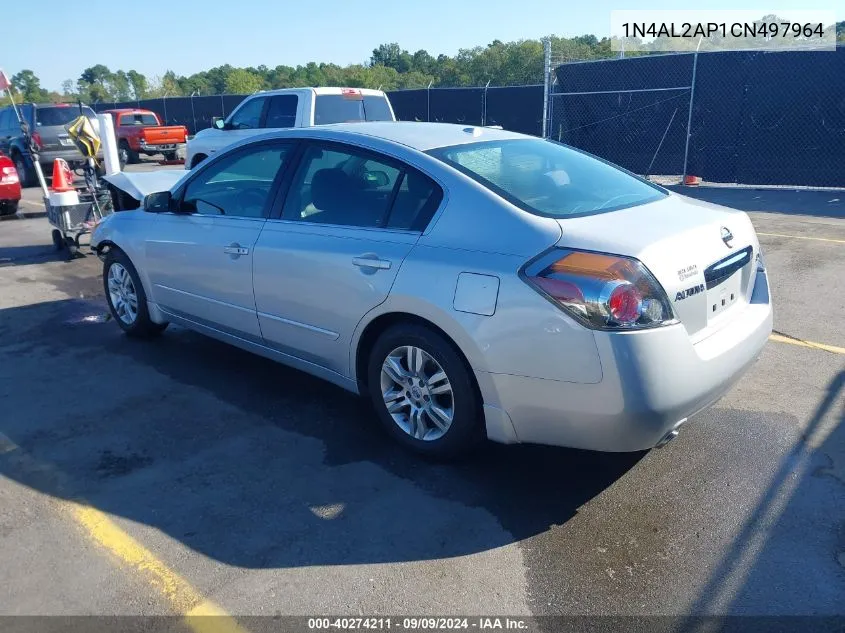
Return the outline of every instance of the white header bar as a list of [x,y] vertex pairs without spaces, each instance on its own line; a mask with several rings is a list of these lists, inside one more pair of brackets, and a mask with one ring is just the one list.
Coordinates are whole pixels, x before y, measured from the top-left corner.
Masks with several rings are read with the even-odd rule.
[[612,10],[610,20],[611,48],[615,51],[716,51],[750,49],[769,50],[836,50],[835,14],[833,10],[796,9],[763,14],[758,10],[730,10],[708,9],[674,10]]

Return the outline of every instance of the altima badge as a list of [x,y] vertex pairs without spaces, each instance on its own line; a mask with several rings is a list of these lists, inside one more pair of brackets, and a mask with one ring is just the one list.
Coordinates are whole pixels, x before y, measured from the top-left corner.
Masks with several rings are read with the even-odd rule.
[[721,238],[727,247],[731,248],[731,242],[733,241],[734,237],[730,230],[722,225],[721,230]]

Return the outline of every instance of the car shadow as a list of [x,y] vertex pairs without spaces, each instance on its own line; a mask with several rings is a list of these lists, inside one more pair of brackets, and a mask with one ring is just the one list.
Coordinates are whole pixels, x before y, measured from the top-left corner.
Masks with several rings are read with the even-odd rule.
[[804,215],[833,218],[845,218],[845,190],[771,189],[761,189],[742,187],[719,187],[674,185],[666,188],[688,197],[748,212],[765,212],[792,215]]
[[[174,326],[155,342],[128,340],[108,319],[102,302],[67,300],[0,310],[0,363],[14,368],[15,380],[0,382],[0,402],[6,412],[0,430],[21,449],[0,455],[0,474],[43,493],[66,499],[82,499],[103,511],[154,527],[209,557],[231,565],[258,568],[428,560],[482,552],[537,535],[568,521],[578,508],[625,475],[645,453],[611,455],[548,447],[486,445],[462,461],[446,465],[422,460],[398,448],[377,428],[368,403],[321,380]],[[30,398],[20,390],[27,384],[39,384],[39,399]],[[55,368],[50,380],[42,380],[45,366]]]

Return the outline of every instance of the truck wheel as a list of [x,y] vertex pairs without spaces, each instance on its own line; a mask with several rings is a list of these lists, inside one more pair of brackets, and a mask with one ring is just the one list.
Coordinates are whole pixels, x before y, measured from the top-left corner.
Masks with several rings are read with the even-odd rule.
[[129,161],[128,151],[128,147],[125,142],[121,141],[122,142],[119,144],[118,153],[119,164],[121,171]]
[[192,169],[198,165],[204,160],[207,158],[205,154],[197,154],[192,160],[191,167],[190,165],[191,169]]
[[178,157],[177,156],[177,152],[173,151],[174,152],[168,152],[164,153],[164,156],[165,160],[170,161],[176,161]]
[[21,187],[29,187],[34,185],[34,169],[29,169],[23,156],[19,153],[15,152],[12,157],[16,171],[17,171]]
[[126,159],[125,163],[131,164],[135,164],[139,162],[139,152],[132,150],[128,143],[125,140],[120,143],[120,148],[125,150],[126,155]]

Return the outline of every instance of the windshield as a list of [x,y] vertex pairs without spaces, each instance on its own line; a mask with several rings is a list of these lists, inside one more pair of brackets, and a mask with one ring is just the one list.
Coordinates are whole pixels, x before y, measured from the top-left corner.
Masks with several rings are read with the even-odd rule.
[[126,126],[157,126],[159,125],[155,115],[148,113],[133,113],[131,114],[125,114],[121,115],[119,125]]
[[484,142],[433,149],[428,153],[461,171],[512,203],[530,212],[551,217],[566,217],[595,214],[651,202],[667,195],[664,191],[608,163],[562,144],[538,139],[517,139],[511,140]]
[[[36,108],[36,125],[41,126],[63,126],[68,124],[80,116],[80,110],[78,106],[56,106],[52,107],[40,107]],[[92,109],[86,106],[82,106],[82,112],[87,117],[93,120],[96,119],[96,115]]]
[[386,97],[382,96],[367,96],[352,98],[342,95],[317,95],[315,102],[314,121],[316,125],[338,123],[353,121],[372,121],[393,120],[392,115]]

